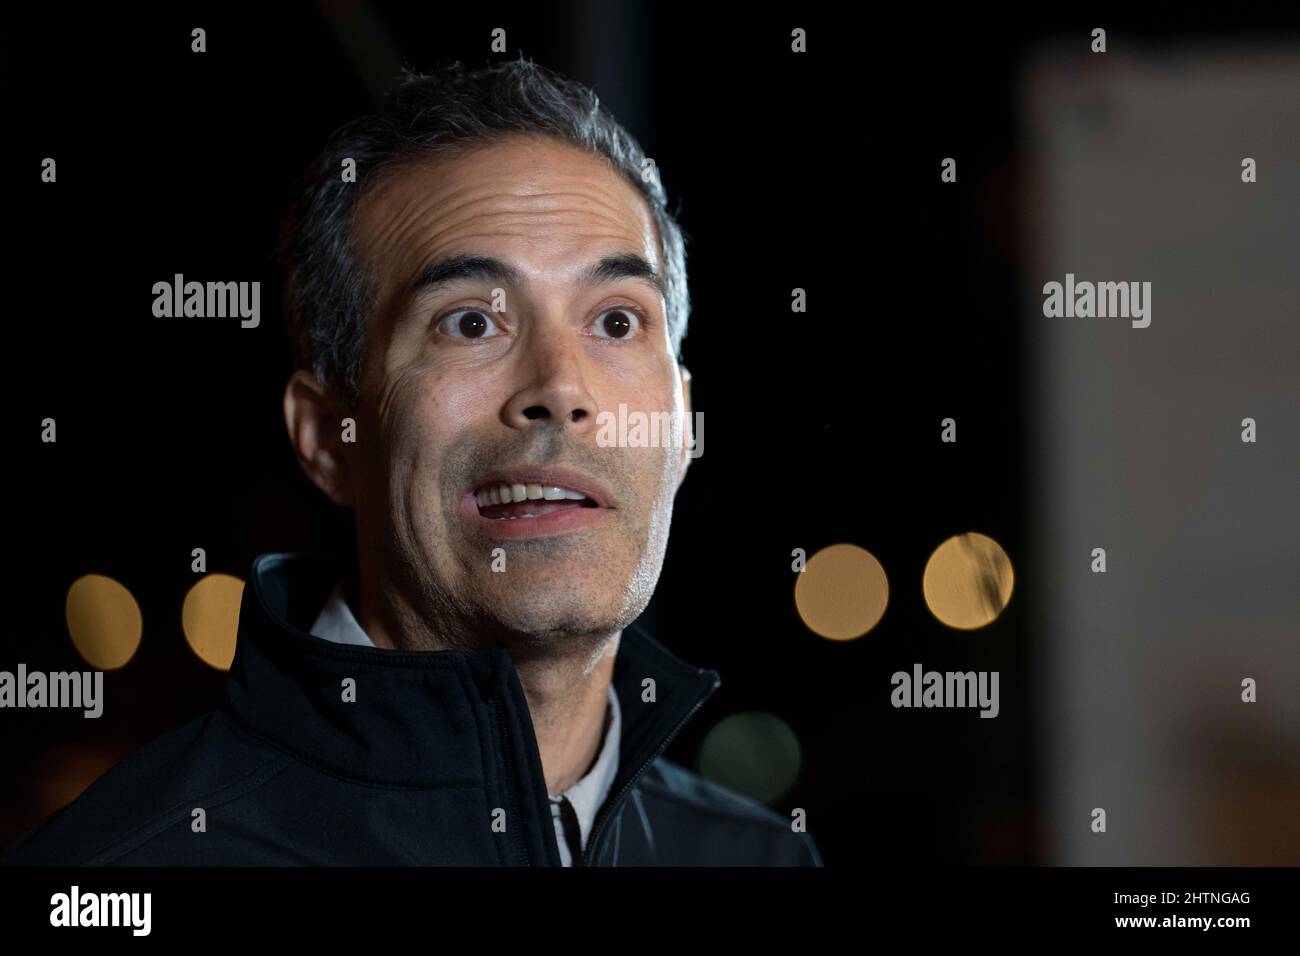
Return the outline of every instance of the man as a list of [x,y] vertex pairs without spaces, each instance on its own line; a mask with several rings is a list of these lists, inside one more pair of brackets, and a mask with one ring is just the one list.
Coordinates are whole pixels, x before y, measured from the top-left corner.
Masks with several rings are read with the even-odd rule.
[[[45,825],[9,862],[114,864],[821,865],[814,841],[781,815],[661,758],[662,752],[720,684],[717,673],[685,664],[634,624],[650,599],[662,567],[675,493],[689,465],[689,375],[678,359],[688,311],[683,239],[639,147],[583,87],[522,61],[469,72],[456,64],[432,76],[406,75],[380,115],[345,125],[314,164],[305,194],[283,230],[287,314],[299,364],[283,396],[287,430],[305,473],[332,501],[353,511],[358,553],[347,564],[319,555],[264,555],[255,562],[243,598],[236,655],[222,709],[158,739],[119,765]],[[599,415],[620,407],[669,414],[673,435],[656,447],[612,447],[600,438]]]

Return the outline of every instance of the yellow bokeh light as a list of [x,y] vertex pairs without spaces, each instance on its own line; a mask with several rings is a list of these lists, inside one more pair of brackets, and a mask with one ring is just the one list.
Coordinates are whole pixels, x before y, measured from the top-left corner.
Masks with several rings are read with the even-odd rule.
[[75,580],[68,590],[65,605],[65,617],[69,633],[76,649],[82,658],[96,670],[113,670],[125,666],[135,654],[142,636],[142,616],[138,603],[127,588],[112,578],[96,574],[89,574]]
[[926,566],[923,578],[923,590],[927,605],[936,618],[945,624],[956,629],[971,630],[986,626],[997,618],[1008,604],[1014,585],[1014,574],[1009,557],[995,540],[981,533],[971,532],[949,538],[936,548]]
[[182,608],[182,625],[186,639],[194,653],[208,665],[221,670],[229,670],[234,657],[240,607],[244,585],[243,581],[230,575],[215,573],[201,578],[187,593]]
[[805,625],[820,636],[835,640],[851,640],[862,636],[875,627],[885,612],[889,593],[887,576],[879,561],[863,548],[852,544],[840,543],[821,549],[809,558],[804,570],[797,575],[795,587],[796,608]]

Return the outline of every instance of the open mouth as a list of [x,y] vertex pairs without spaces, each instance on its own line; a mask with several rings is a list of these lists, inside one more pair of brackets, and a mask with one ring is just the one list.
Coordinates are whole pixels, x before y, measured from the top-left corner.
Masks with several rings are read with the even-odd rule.
[[480,515],[488,519],[501,520],[514,520],[524,518],[537,518],[560,511],[587,508],[599,508],[599,503],[580,492],[560,486],[531,483],[493,483],[475,489],[474,496]]

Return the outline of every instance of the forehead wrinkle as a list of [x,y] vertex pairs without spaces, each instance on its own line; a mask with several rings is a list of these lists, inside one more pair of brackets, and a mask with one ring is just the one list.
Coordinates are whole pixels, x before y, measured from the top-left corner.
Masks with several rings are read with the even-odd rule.
[[[399,279],[389,290],[379,290],[382,298],[399,305],[415,275],[450,245],[503,238],[530,238],[536,229],[580,226],[588,219],[594,232],[583,231],[582,239],[627,243],[630,239],[657,269],[664,267],[656,229],[642,196],[620,178],[594,187],[579,177],[560,175],[563,186],[573,183],[584,188],[502,193],[499,182],[465,183],[460,173],[442,189],[420,189],[421,176],[437,175],[428,166],[380,184],[376,192],[363,198],[360,219],[371,235],[365,249],[373,268],[386,258]],[[494,231],[454,235],[469,223],[485,224]],[[385,206],[397,204],[394,215],[375,221]],[[506,208],[481,213],[482,206],[495,203]],[[620,200],[629,197],[634,200],[630,205]]]
[[[632,186],[616,179],[619,190],[594,186],[576,190],[560,189],[502,193],[498,185],[491,183],[455,184],[441,194],[433,193],[415,197],[415,201],[401,203],[401,217],[408,225],[397,230],[394,236],[404,239],[411,228],[417,228],[420,220],[428,217],[431,208],[436,208],[433,218],[447,218],[476,205],[500,199],[527,214],[545,213],[559,210],[570,199],[579,201],[585,208],[572,210],[580,214],[594,214],[618,221],[624,220],[630,211],[639,231],[644,232],[649,217],[642,197],[634,194],[635,201],[630,207],[616,195],[622,188],[632,192]],[[362,210],[363,223],[369,223],[380,207],[402,193],[416,187],[408,173],[408,178],[400,178],[381,185],[377,194],[369,197]],[[590,181],[565,175],[564,180],[575,181],[580,186],[588,186]]]
[[[498,201],[514,211],[529,213],[536,211],[547,212],[558,210],[565,206],[562,200],[571,197],[584,201],[584,208],[574,208],[574,212],[585,213],[602,212],[610,218],[623,218],[629,210],[617,202],[594,193],[572,192],[550,192],[534,193],[502,192],[490,183],[448,191],[444,194],[426,193],[417,197],[417,201],[403,204],[402,211],[406,220],[418,220],[432,211],[437,218],[450,218],[467,209]],[[591,210],[592,205],[599,207],[599,211]],[[380,205],[384,203],[381,199],[375,201]]]
[[[444,224],[431,234],[411,245],[409,265],[400,266],[398,289],[407,289],[422,269],[445,253],[450,255],[451,247],[459,247],[463,254],[490,254],[490,242],[504,238],[535,239],[538,225],[583,226],[583,221],[564,212],[522,215],[508,211],[487,215],[468,215],[456,222]],[[593,225],[599,228],[582,229],[574,241],[601,240],[616,244],[633,242],[657,269],[662,267],[658,250],[644,233],[634,233],[618,228],[619,223],[604,222]],[[490,231],[459,234],[457,230],[468,223],[487,225]],[[480,250],[473,248],[473,243],[484,240],[486,248]]]
[[400,246],[412,241],[413,235],[426,227],[433,227],[429,239],[435,240],[474,221],[501,222],[504,229],[519,225],[523,227],[581,225],[585,219],[594,219],[599,226],[627,230],[622,239],[635,232],[638,239],[643,239],[648,223],[638,216],[635,230],[628,229],[627,209],[611,203],[595,202],[600,208],[575,209],[563,203],[549,202],[550,196],[514,197],[528,200],[539,199],[543,202],[508,203],[507,207],[481,211],[483,205],[499,198],[499,193],[483,197],[471,197],[448,209],[439,208],[431,218],[425,215],[432,205],[441,205],[434,199],[403,216],[401,222],[389,237]]
[[[567,210],[582,214],[603,214],[613,219],[625,219],[631,210],[635,219],[641,220],[640,210],[633,205],[632,210],[613,196],[606,196],[600,189],[589,192],[577,191],[550,191],[535,193],[508,193],[510,200],[520,200],[521,211],[531,213],[539,211],[545,213]],[[569,204],[569,199],[578,200],[573,209]]]
[[454,221],[429,224],[434,226],[426,238],[431,241],[439,241],[470,224],[483,224],[488,230],[474,235],[491,236],[493,230],[534,230],[539,227],[568,227],[579,229],[583,236],[607,235],[625,240],[634,236],[639,242],[645,238],[642,230],[629,230],[622,221],[611,218],[599,217],[593,222],[590,217],[567,210],[556,210],[548,212],[521,212],[517,210],[500,210],[489,213],[469,213]]

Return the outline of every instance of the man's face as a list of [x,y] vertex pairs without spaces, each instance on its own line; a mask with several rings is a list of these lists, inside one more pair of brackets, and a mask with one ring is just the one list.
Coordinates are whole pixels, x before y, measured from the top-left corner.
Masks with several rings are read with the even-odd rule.
[[[355,510],[362,563],[377,561],[387,582],[431,629],[546,638],[609,633],[626,625],[645,608],[661,570],[675,493],[687,463],[680,432],[690,402],[668,333],[663,295],[655,282],[664,274],[654,222],[639,193],[599,157],[553,140],[512,137],[458,156],[426,159],[397,173],[361,201],[357,225],[362,261],[377,283],[378,297],[368,324],[356,442],[345,446],[347,497]],[[631,412],[668,412],[676,425],[657,447],[600,447],[597,413],[617,414],[621,403]],[[521,504],[498,505],[502,486],[544,496]]]

